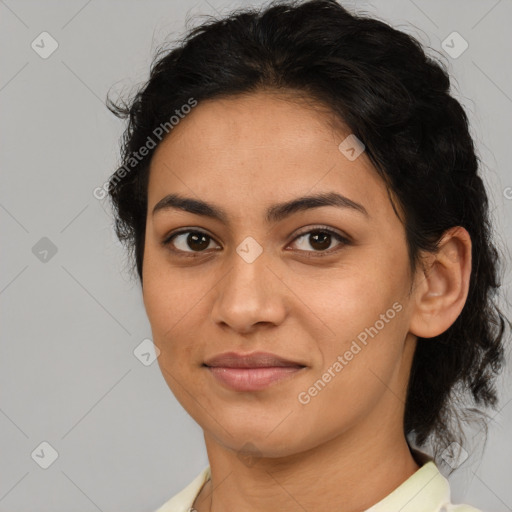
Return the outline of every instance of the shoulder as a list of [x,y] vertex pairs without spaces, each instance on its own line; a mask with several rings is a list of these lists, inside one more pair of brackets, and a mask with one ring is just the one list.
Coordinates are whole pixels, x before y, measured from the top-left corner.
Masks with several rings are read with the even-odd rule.
[[155,512],[188,512],[204,484],[210,477],[210,466],[207,466],[184,488],[177,494],[170,499],[157,509]]
[[382,500],[365,511],[366,512],[387,512],[400,510],[402,512],[483,512],[469,505],[457,504],[452,503],[449,482],[441,473],[432,459],[425,463],[412,475]]
[[451,494],[450,485],[447,479],[442,475],[434,461],[433,457],[426,453],[418,449],[411,448],[411,452],[419,464],[422,472],[425,473],[424,466],[429,466],[430,474],[436,477],[436,481],[435,484],[440,497],[444,495],[445,504],[439,509],[439,512],[483,512],[481,510],[466,504],[455,504],[451,503]]

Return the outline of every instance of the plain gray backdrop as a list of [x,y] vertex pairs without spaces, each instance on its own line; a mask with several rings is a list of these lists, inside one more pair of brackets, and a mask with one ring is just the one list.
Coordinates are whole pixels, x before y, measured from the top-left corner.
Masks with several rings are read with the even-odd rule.
[[[216,0],[186,2],[174,0],[126,1],[100,0],[46,1],[0,0],[1,73],[0,78],[1,162],[0,215],[2,226],[0,293],[1,310],[0,405],[0,512],[98,511],[151,512],[190,482],[207,463],[201,430],[175,400],[162,377],[156,360],[150,365],[144,340],[152,338],[138,284],[128,274],[125,255],[113,232],[108,203],[94,198],[93,189],[102,186],[119,161],[119,139],[125,126],[104,107],[107,91],[127,92],[147,79],[153,53],[159,44],[184,35],[186,18],[204,14],[222,14],[250,3]],[[377,0],[373,2],[344,2],[352,11],[370,13],[417,38],[444,56],[453,80],[454,93],[467,110],[489,192],[502,251],[511,240],[512,186],[512,79],[511,0]],[[454,502],[465,501],[487,512],[512,511],[512,393],[509,367],[500,382],[500,412],[492,412],[488,441],[482,457],[472,457],[450,477]],[[510,272],[503,284],[510,295]]]

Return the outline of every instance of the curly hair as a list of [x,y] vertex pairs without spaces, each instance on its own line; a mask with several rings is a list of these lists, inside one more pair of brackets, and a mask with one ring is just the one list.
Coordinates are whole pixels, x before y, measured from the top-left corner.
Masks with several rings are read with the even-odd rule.
[[[495,382],[504,365],[505,331],[511,324],[496,305],[501,258],[493,242],[487,194],[479,172],[479,162],[469,130],[468,118],[460,103],[450,95],[450,78],[444,65],[428,56],[418,40],[372,17],[352,14],[334,0],[314,0],[305,2],[279,1],[262,8],[241,9],[219,19],[213,17],[188,32],[173,48],[160,47],[154,58],[148,80],[129,101],[116,103],[107,98],[107,106],[117,117],[129,120],[121,142],[122,164],[108,181],[108,193],[115,211],[115,228],[118,238],[125,244],[142,283],[149,164],[155,148],[147,149],[145,158],[132,158],[156,136],[159,125],[169,127],[169,117],[193,99],[199,101],[255,92],[262,89],[298,93],[327,108],[365,144],[365,152],[404,213],[404,225],[412,270],[419,264],[421,251],[436,252],[442,234],[453,226],[463,226],[472,239],[472,267],[467,301],[460,315],[445,332],[426,341],[419,338],[413,360],[407,394],[403,427],[406,436],[413,436],[417,447],[432,442],[435,460],[453,441],[464,444],[463,430],[452,427],[462,419],[461,398],[469,398],[477,406],[497,408],[498,398]],[[476,415],[487,416],[482,410],[471,408]]]

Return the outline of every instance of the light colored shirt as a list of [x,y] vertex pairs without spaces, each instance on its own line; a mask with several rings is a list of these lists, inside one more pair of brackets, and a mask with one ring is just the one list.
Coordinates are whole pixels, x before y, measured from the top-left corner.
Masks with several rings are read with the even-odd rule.
[[[387,496],[364,512],[482,512],[477,509],[468,505],[451,503],[450,488],[448,480],[442,475],[431,457],[417,450],[411,450],[421,467],[412,475]],[[193,510],[192,505],[203,486],[211,477],[210,466],[206,466],[197,477],[182,490],[154,512],[189,512]]]

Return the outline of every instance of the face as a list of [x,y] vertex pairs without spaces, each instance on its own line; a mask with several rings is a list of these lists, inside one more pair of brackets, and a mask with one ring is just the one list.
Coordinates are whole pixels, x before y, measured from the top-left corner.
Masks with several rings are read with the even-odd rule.
[[[359,155],[339,145],[351,132],[332,129],[325,113],[275,94],[260,92],[249,96],[200,102],[158,146],[151,163],[148,190],[148,209],[143,270],[143,297],[164,378],[177,399],[211,439],[234,451],[250,443],[260,454],[272,457],[290,455],[322,444],[345,432],[371,433],[376,427],[400,429],[403,400],[415,339],[409,332],[411,279],[404,227],[394,212],[386,188],[364,151]],[[323,201],[296,201],[312,196],[324,196]],[[232,356],[216,362],[212,359],[227,353]],[[263,353],[267,356],[246,359],[240,357]],[[176,197],[193,200],[179,203]]]

